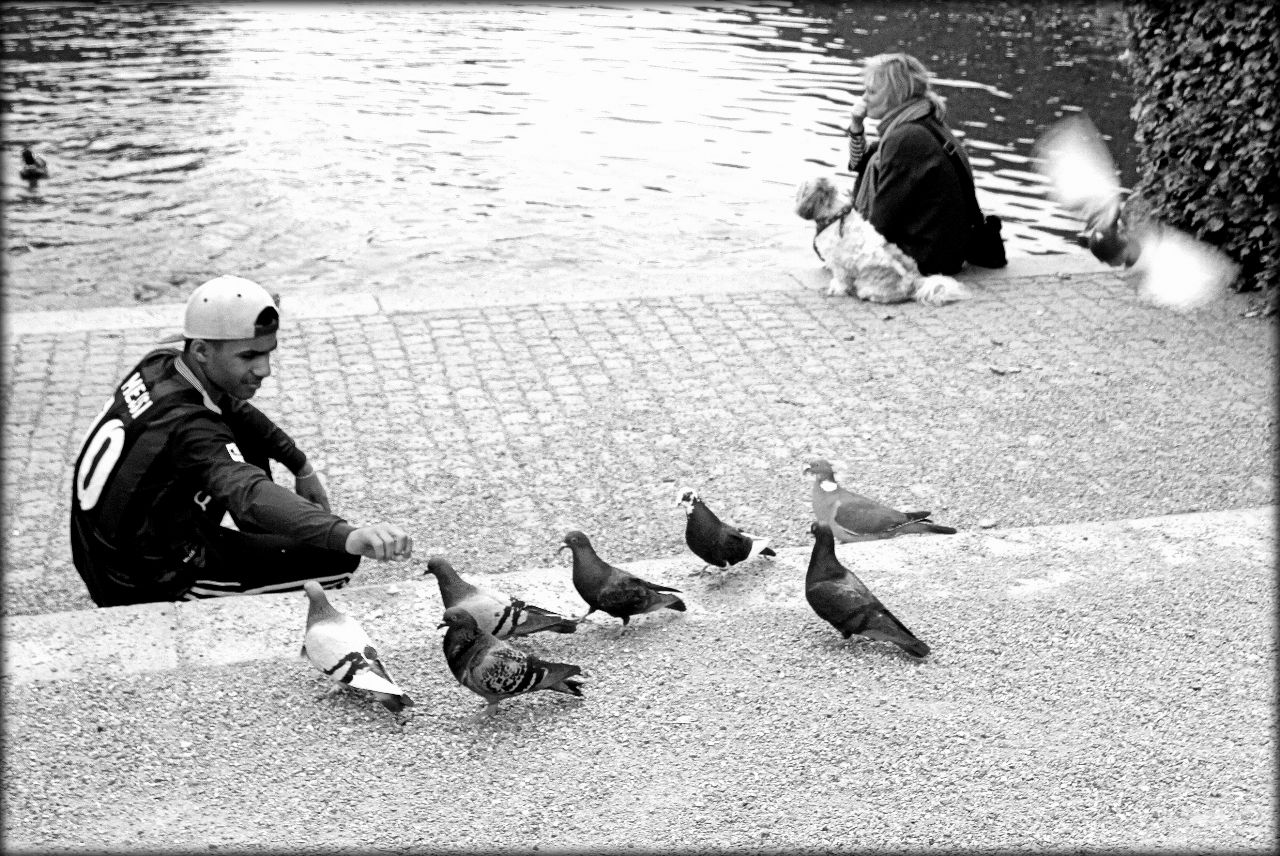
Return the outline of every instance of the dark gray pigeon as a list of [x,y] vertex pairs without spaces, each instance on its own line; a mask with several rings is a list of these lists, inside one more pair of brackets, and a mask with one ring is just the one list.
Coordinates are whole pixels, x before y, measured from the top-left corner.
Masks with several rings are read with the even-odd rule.
[[435,575],[445,609],[456,606],[464,607],[475,618],[480,629],[501,639],[513,636],[523,636],[542,631],[571,634],[577,630],[577,621],[523,601],[494,591],[479,588],[462,579],[446,559],[436,556],[429,559],[425,575]]
[[487,705],[480,713],[491,715],[503,699],[540,690],[546,690],[582,697],[581,681],[574,679],[583,671],[576,665],[546,661],[532,654],[520,650],[480,629],[471,613],[463,607],[455,606],[445,610],[440,627],[448,627],[443,640],[444,655],[451,671],[459,683],[485,699]]
[[37,187],[39,181],[49,177],[49,172],[46,160],[42,157],[33,153],[29,147],[23,147],[21,157],[23,164],[20,170],[20,177],[28,183],[28,187],[33,190]]
[[835,553],[835,543],[830,527],[814,521],[810,529],[815,541],[805,581],[806,599],[817,615],[832,624],[847,639],[855,633],[870,639],[893,643],[914,657],[923,658],[930,652],[929,646],[914,636],[861,581],[854,573],[840,563]]
[[769,546],[769,539],[755,536],[745,532],[738,527],[721,521],[694,490],[685,490],[679,503],[686,512],[685,540],[691,551],[709,565],[721,568],[726,568],[758,556],[777,556]]
[[683,612],[687,607],[676,594],[679,590],[649,582],[603,561],[595,552],[587,536],[580,531],[574,530],[565,535],[564,542],[557,552],[567,548],[572,552],[574,587],[591,608],[580,618],[585,618],[598,609],[621,620],[625,629],[631,617],[665,608]]

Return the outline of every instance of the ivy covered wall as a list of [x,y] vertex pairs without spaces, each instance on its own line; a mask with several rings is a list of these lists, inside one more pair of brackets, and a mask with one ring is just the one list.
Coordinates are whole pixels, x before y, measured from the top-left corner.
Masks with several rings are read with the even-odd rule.
[[1280,28],[1273,2],[1123,0],[1129,28],[1129,59],[1136,86],[1135,120],[1139,179],[1133,190],[1154,215],[1223,250],[1242,266],[1234,287],[1239,290],[1265,289],[1273,311],[1280,277],[1280,180],[1277,169],[1277,122],[1280,117]]

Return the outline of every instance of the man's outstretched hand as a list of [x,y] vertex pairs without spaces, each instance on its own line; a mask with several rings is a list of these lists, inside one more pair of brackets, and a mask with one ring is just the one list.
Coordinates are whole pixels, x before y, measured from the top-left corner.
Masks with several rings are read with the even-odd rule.
[[347,553],[372,558],[380,561],[408,559],[412,552],[412,537],[395,524],[383,523],[358,528],[352,531],[347,537],[345,548]]

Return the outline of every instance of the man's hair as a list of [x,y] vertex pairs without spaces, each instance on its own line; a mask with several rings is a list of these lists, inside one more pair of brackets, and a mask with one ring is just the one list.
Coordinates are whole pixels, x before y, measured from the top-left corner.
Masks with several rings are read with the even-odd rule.
[[932,90],[929,80],[930,72],[916,57],[903,53],[886,53],[869,57],[865,63],[865,73],[883,85],[889,94],[888,105],[893,109],[915,98],[926,98],[933,102],[938,120],[945,120],[946,110],[945,99]]

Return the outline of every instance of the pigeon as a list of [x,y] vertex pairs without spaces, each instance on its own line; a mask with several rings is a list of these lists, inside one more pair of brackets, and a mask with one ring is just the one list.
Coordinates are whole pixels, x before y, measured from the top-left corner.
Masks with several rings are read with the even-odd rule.
[[303,586],[309,602],[302,655],[336,684],[331,691],[347,686],[368,691],[388,710],[398,714],[407,706],[413,706],[414,702],[390,677],[382,663],[368,635],[356,620],[336,610],[330,603],[320,583],[309,579]]
[[687,606],[675,595],[679,590],[649,582],[603,561],[595,552],[587,536],[575,529],[565,535],[563,544],[557,552],[567,548],[571,550],[573,559],[573,584],[590,608],[581,618],[585,618],[597,609],[622,620],[624,630],[631,617],[665,608],[683,612]]
[[835,553],[835,543],[831,528],[815,521],[809,528],[815,539],[805,582],[806,599],[816,614],[834,626],[847,640],[853,633],[875,640],[893,643],[914,657],[923,658],[930,652],[929,646],[914,636],[881,602],[854,573],[840,563]]
[[883,539],[912,533],[955,534],[954,528],[929,521],[930,511],[902,512],[863,496],[841,488],[835,481],[831,464],[825,459],[816,458],[809,461],[804,472],[814,476],[812,495],[813,513],[817,521],[830,527],[835,537],[842,543]]
[[683,491],[679,504],[686,512],[685,541],[691,551],[710,566],[725,568],[758,556],[776,556],[775,551],[768,546],[769,540],[743,532],[740,528],[723,522],[709,508],[694,490]]
[[447,560],[437,556],[429,559],[425,573],[436,577],[445,608],[460,606],[472,614],[481,630],[500,638],[528,635],[537,632],[574,633],[577,629],[577,621],[511,597],[477,587],[462,579]]
[[28,183],[28,187],[34,190],[40,180],[48,178],[49,174],[47,164],[44,158],[33,153],[29,147],[23,147],[21,154],[23,164],[20,170],[20,177]]
[[548,690],[582,697],[582,681],[574,678],[582,673],[580,666],[545,661],[535,655],[525,652],[481,629],[470,611],[462,606],[452,606],[445,610],[440,627],[447,627],[443,642],[444,655],[451,671],[459,683],[485,699],[486,707],[480,712],[491,716],[501,701],[508,697],[540,690]]
[[1223,292],[1237,274],[1239,267],[1222,252],[1170,226],[1139,214],[1134,199],[1124,200],[1114,164],[1098,130],[1085,113],[1078,113],[1057,122],[1036,143],[1037,167],[1049,183],[1050,195],[1063,207],[1085,222],[1084,236],[1092,254],[1106,265],[1128,268],[1142,297],[1157,305],[1181,311],[1201,307]]

